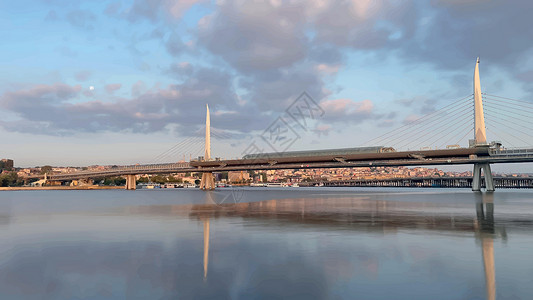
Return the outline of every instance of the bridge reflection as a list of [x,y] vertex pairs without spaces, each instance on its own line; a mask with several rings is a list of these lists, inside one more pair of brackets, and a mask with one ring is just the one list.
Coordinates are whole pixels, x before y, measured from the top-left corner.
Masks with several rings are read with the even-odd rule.
[[495,232],[494,211],[494,193],[476,193],[476,210],[478,229],[477,233],[478,237],[481,241],[483,261],[484,265],[487,299],[492,300],[496,299],[496,289],[495,274],[494,255],[493,242],[496,231]]
[[220,204],[216,204],[226,199],[222,193],[210,192],[206,194],[204,203],[200,204],[157,206],[138,206],[128,213],[175,215],[182,215],[202,222],[204,239],[203,255],[204,281],[208,276],[210,222],[217,219],[228,218],[236,218],[249,219],[266,227],[279,226],[302,226],[325,227],[329,230],[352,230],[388,234],[404,231],[421,230],[453,233],[463,236],[471,234],[480,242],[485,278],[487,299],[496,299],[495,263],[493,242],[495,238],[507,239],[506,227],[518,225],[522,228],[533,228],[533,223],[527,219],[520,220],[515,218],[496,223],[494,216],[494,193],[475,193],[472,209],[468,210],[452,205],[446,206],[441,203],[374,200],[368,196],[352,197],[335,197],[265,200],[267,201]]

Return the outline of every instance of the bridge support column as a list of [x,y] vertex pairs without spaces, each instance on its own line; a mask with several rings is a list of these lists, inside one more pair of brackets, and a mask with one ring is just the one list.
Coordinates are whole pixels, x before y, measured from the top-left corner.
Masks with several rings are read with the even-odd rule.
[[136,190],[136,176],[134,175],[126,175],[126,182],[125,189],[128,190]]
[[200,189],[205,190],[214,190],[215,188],[215,184],[214,177],[212,173],[213,172],[205,172],[202,174],[202,178],[200,184]]
[[489,163],[478,163],[474,164],[474,165],[472,185],[472,191],[480,191],[481,189],[481,173],[483,170],[483,174],[485,181],[486,191],[493,191],[495,190],[493,177],[491,172],[491,168]]

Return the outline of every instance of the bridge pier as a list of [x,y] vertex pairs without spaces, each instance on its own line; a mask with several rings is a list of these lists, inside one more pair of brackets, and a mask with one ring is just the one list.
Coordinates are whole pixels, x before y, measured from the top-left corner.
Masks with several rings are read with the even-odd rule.
[[474,165],[472,185],[472,191],[480,191],[481,189],[481,172],[483,169],[483,174],[485,181],[486,191],[490,191],[490,192],[495,190],[493,177],[491,172],[491,168],[489,163],[478,163],[474,164]]
[[200,184],[200,189],[205,190],[214,190],[215,188],[215,184],[214,177],[212,172],[204,172],[202,175],[201,181]]
[[136,190],[136,176],[134,175],[126,175],[126,182],[125,189],[128,190]]

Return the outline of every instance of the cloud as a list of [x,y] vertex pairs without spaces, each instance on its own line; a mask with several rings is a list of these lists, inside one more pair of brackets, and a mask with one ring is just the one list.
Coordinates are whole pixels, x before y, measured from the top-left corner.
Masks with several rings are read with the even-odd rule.
[[320,124],[322,125],[318,125],[312,130],[314,134],[315,134],[319,137],[323,136],[321,135],[327,136],[331,130],[332,128],[332,126],[327,124]]
[[525,0],[513,1],[513,5],[509,5],[508,1],[498,0],[500,1],[433,1],[431,6],[427,8],[431,17],[417,18],[418,25],[416,35],[412,38],[401,38],[398,44],[402,57],[408,60],[429,62],[439,68],[446,69],[464,68],[465,64],[472,65],[476,57],[480,56],[483,61],[490,61],[491,65],[496,65],[508,69],[513,69],[520,66],[520,62],[533,50],[530,41],[533,37],[533,31],[524,29],[517,37],[516,30],[522,28],[532,28],[533,20],[528,15],[532,7],[530,1]]
[[276,5],[272,2],[262,1],[248,2],[244,1],[221,1],[215,13],[201,20],[199,25],[198,36],[199,43],[212,53],[222,58],[235,68],[242,72],[262,71],[288,67],[305,58],[306,54],[306,38],[304,32],[305,27],[303,11],[303,4],[287,5]]
[[331,122],[346,122],[359,123],[364,120],[372,117],[376,117],[373,111],[374,106],[373,102],[369,100],[355,101],[348,99],[335,99],[331,100],[325,100],[320,102],[319,104],[323,109],[325,111],[324,118],[325,119]]
[[94,28],[93,25],[96,20],[96,15],[94,15],[91,11],[87,10],[84,10],[78,9],[76,10],[70,11],[66,16],[66,20],[73,26],[82,29],[92,30]]
[[[46,119],[47,125],[73,132],[77,130],[128,130],[128,123],[138,132],[176,128],[185,133],[202,122],[205,102],[213,108],[213,121],[223,129],[240,130],[247,132],[263,128],[285,110],[304,90],[327,110],[323,122],[334,123],[344,121],[354,123],[371,118],[386,125],[401,117],[385,117],[375,113],[373,101],[367,100],[335,99],[334,92],[343,88],[334,86],[330,79],[346,66],[347,60],[359,62],[358,57],[384,57],[399,60],[399,64],[428,65],[441,70],[464,69],[464,64],[470,65],[478,55],[503,69],[519,69],[516,79],[525,82],[531,78],[530,70],[519,63],[532,51],[530,43],[533,33],[525,29],[520,38],[510,33],[519,28],[530,28],[533,22],[528,15],[529,2],[519,1],[512,5],[502,1],[435,1],[420,3],[409,0],[361,0],[221,1],[211,2],[210,12],[199,21],[196,28],[188,30],[185,35],[175,29],[176,23],[192,6],[208,1],[136,0],[130,6],[111,3],[105,9],[105,14],[125,17],[131,22],[149,21],[153,23],[145,33],[138,33],[141,41],[159,40],[173,60],[166,67],[151,63],[152,71],[158,68],[176,82],[165,87],[149,87],[141,81],[129,86],[107,85],[106,92],[112,93],[120,88],[122,92],[132,94],[113,103],[98,101],[69,103],[70,97],[61,103],[43,107],[64,120]],[[77,9],[70,12],[66,19],[78,28],[90,28],[97,19],[89,12]],[[410,105],[411,113],[420,114],[434,110],[435,102],[425,99],[404,99],[402,109]],[[15,108],[9,109],[22,115],[20,122],[33,123]],[[192,64],[200,59],[206,67],[202,68]],[[90,75],[84,76],[75,75],[78,81],[87,80]],[[138,51],[132,55],[141,55],[148,52]],[[4,93],[2,99],[15,96]],[[112,113],[118,116],[112,121]]]
[[137,97],[143,93],[146,88],[146,86],[144,82],[140,80],[139,80],[132,85],[131,89],[131,93],[133,97]]
[[75,74],[75,79],[78,81],[85,81],[89,79],[91,77],[92,73],[91,71],[87,70],[82,70],[84,71],[80,71]]
[[241,78],[239,86],[248,92],[243,97],[249,100],[263,110],[279,112],[285,110],[302,92],[306,92],[317,102],[324,98],[328,94],[324,91],[322,79],[316,70],[310,66],[301,66],[283,70],[268,72],[262,72],[255,75]]
[[[209,103],[212,108],[212,117],[214,126],[221,129],[239,130],[245,132],[262,129],[268,120],[256,107],[238,105],[239,100],[232,86],[231,78],[223,71],[207,68],[194,68],[190,77],[178,84],[172,84],[162,88],[157,86],[148,89],[144,88],[136,90],[131,98],[119,98],[112,102],[105,102],[98,100],[83,102],[77,101],[84,92],[80,85],[72,86],[60,83],[52,85],[38,85],[25,89],[5,93],[0,96],[0,107],[17,115],[20,119],[10,122],[0,122],[0,126],[10,131],[37,133],[55,135],[66,135],[78,132],[120,131],[146,133],[167,130],[176,130],[185,135],[192,135],[205,121],[205,104]],[[106,90],[118,89],[121,85],[116,84],[106,86]],[[145,85],[141,81],[136,85]],[[221,113],[231,111],[231,114]]]
[[405,118],[403,122],[404,124],[408,124],[413,122],[421,118],[421,116],[420,115],[412,114],[410,115],[409,115]]
[[111,94],[118,90],[122,87],[122,84],[118,83],[114,84],[109,84],[105,86],[105,89],[107,93]]
[[325,64],[321,63],[323,64],[318,64],[316,67],[317,71],[327,75],[337,74],[341,66],[339,65],[331,65]]
[[204,3],[209,2],[206,0],[135,0],[131,7],[127,8],[126,18],[131,22],[137,22],[145,19],[155,23],[159,21],[161,17],[165,17],[168,19],[178,19],[194,5],[200,3]]
[[9,131],[37,132],[41,132],[44,128],[48,128],[48,122],[62,122],[67,118],[71,117],[64,114],[64,107],[69,105],[68,101],[77,97],[81,91],[81,85],[71,86],[60,83],[51,85],[37,85],[27,89],[4,93],[0,99],[0,107],[14,113],[22,119],[20,121],[10,122],[1,122],[0,124]]
[[121,3],[119,2],[112,2],[107,5],[104,11],[105,14],[109,16],[113,16],[118,14],[121,7]]
[[349,47],[357,49],[378,49],[394,42],[395,37],[400,36],[411,36],[414,29],[413,17],[411,16],[416,12],[412,8],[411,1],[360,0],[356,1],[314,1],[315,6],[308,9],[308,14],[316,34],[314,40],[319,43],[330,43],[338,46]]
[[180,37],[180,36],[175,33],[172,33],[169,37],[165,43],[165,46],[168,53],[172,56],[177,57],[183,53],[186,49],[187,47],[183,42]]

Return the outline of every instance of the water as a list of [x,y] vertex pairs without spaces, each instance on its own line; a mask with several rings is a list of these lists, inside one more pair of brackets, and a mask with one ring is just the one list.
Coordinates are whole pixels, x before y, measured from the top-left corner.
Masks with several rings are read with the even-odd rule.
[[131,191],[117,190],[85,191],[21,191],[0,193],[0,299],[271,299],[276,298],[309,299],[530,299],[533,294],[533,263],[531,257],[533,246],[533,191],[499,190],[493,194],[477,194],[467,190],[452,189],[296,188],[247,188],[243,189],[222,189],[208,193],[192,189]]

